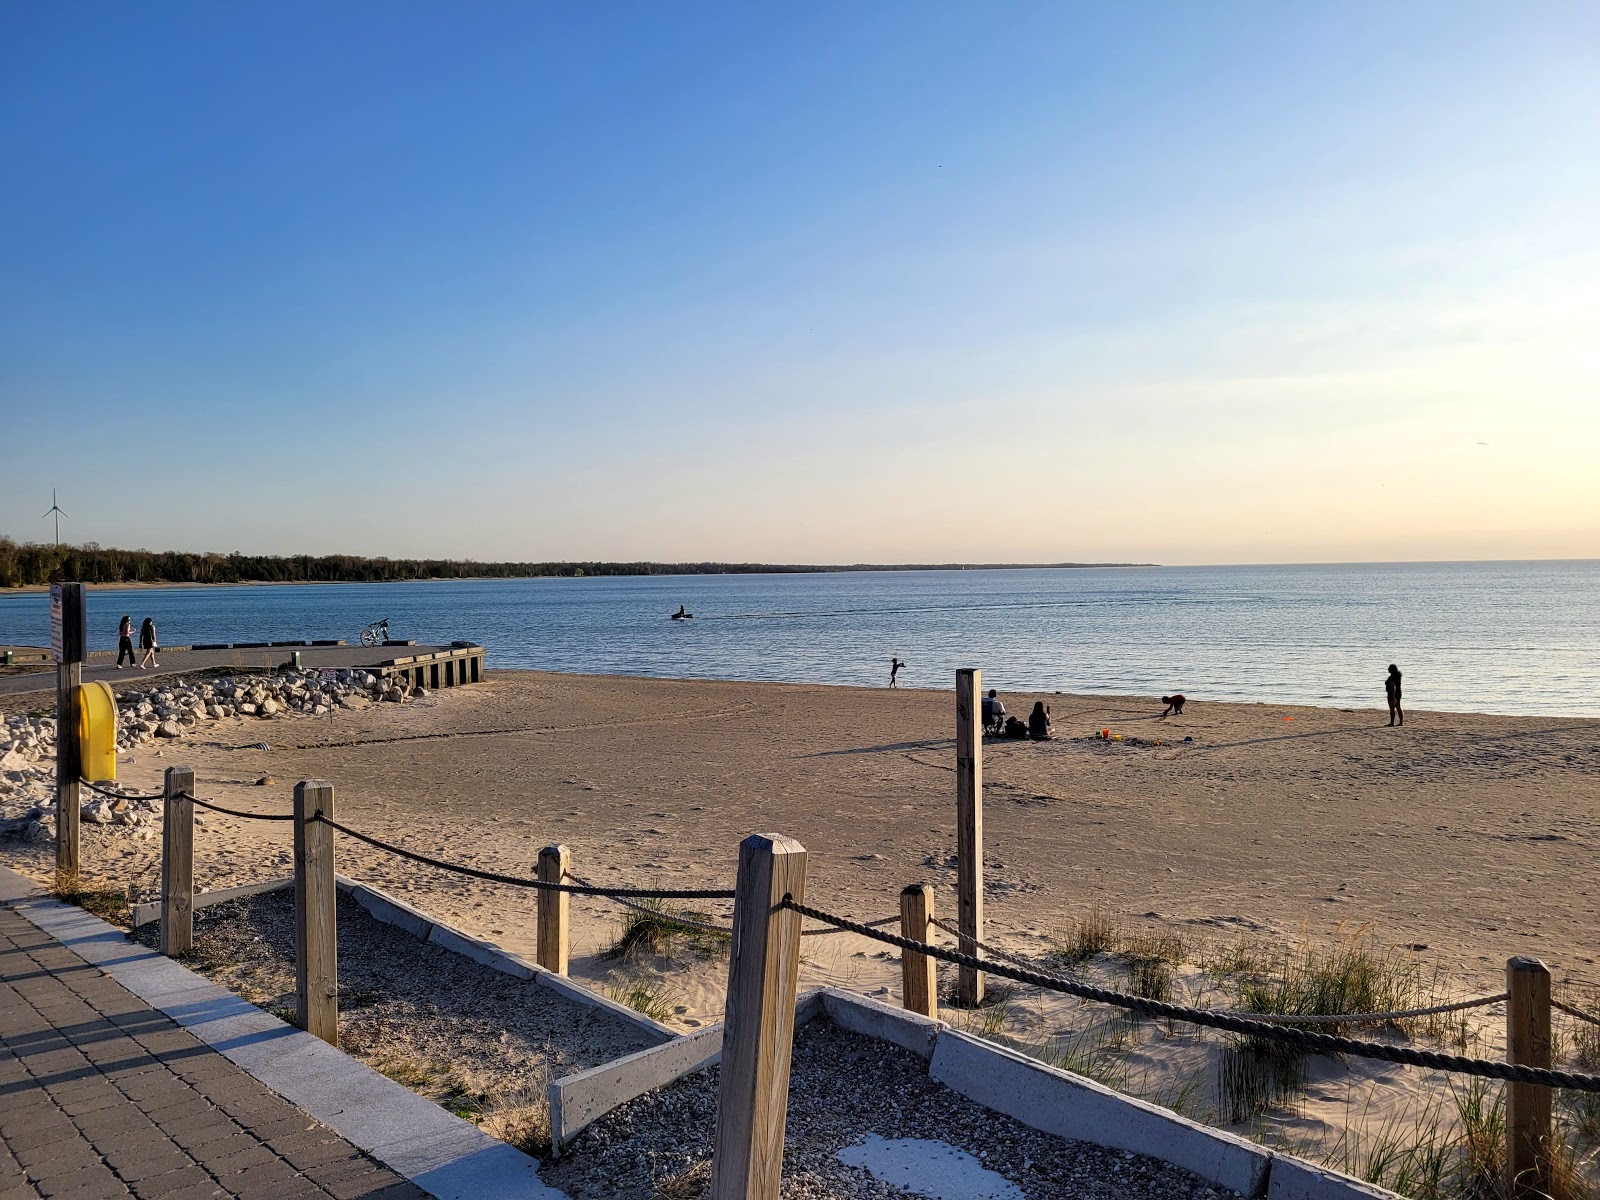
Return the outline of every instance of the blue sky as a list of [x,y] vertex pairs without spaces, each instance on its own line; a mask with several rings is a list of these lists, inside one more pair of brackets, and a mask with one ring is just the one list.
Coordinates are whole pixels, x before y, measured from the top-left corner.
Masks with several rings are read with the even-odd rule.
[[517,558],[709,558],[776,561],[1141,560],[1177,562],[1600,555],[1600,232],[1600,9],[1582,4],[835,5],[58,4],[15,0],[0,10],[0,533],[46,539],[50,487],[60,487],[68,537],[107,545]]

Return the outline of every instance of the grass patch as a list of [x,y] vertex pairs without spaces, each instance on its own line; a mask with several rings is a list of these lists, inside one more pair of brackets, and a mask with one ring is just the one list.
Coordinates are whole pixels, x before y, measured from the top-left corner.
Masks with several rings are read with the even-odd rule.
[[297,1028],[300,1028],[300,1019],[297,1007],[284,1005],[273,1005],[271,1006],[264,1006],[266,1011],[285,1023]]
[[664,1022],[673,1015],[674,1001],[664,988],[641,975],[614,982],[606,988],[609,997],[658,1022]]
[[338,994],[338,1008],[341,1012],[357,1009],[381,1002],[387,997],[377,989],[357,987],[340,987]]
[[622,919],[616,941],[602,952],[602,957],[613,960],[631,961],[645,950],[667,957],[686,951],[700,958],[716,957],[725,953],[730,939],[728,934],[703,930],[684,924],[684,920],[707,922],[711,920],[707,914],[688,910],[671,910],[661,900],[644,900],[640,909],[629,909]]
[[432,1086],[438,1077],[438,1073],[428,1065],[407,1059],[380,1059],[371,1061],[369,1065],[390,1079],[410,1089],[420,1091]]
[[64,889],[52,892],[56,899],[79,907],[104,920],[126,926],[131,918],[130,908],[126,896],[122,893],[110,890]]
[[652,1200],[705,1200],[709,1195],[711,1173],[710,1160],[701,1161],[682,1171],[654,1182]]
[[1170,1003],[1173,995],[1174,972],[1170,962],[1158,958],[1138,958],[1130,963],[1130,986],[1133,993],[1142,998]]
[[546,1082],[533,1081],[516,1091],[488,1099],[475,1121],[485,1132],[535,1158],[547,1157],[551,1153],[552,1139],[548,1101],[545,1093]]
[[1096,906],[1055,938],[1059,948],[1048,957],[1067,965],[1076,965],[1116,947],[1120,941],[1117,930],[1103,908]]

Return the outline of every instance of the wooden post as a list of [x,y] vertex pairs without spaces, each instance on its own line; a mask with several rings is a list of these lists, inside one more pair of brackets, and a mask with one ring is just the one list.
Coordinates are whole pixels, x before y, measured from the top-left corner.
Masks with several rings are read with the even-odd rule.
[[302,781],[294,787],[294,836],[296,961],[298,1021],[303,1029],[337,1047],[338,1043],[337,931],[333,828],[317,817],[334,818],[334,792],[332,784],[324,781]]
[[80,867],[81,759],[78,735],[82,666],[86,653],[86,605],[82,583],[52,584],[50,602],[53,651],[57,667],[56,742],[56,890],[63,893],[77,891]]
[[741,842],[726,998],[717,1120],[712,1161],[711,1200],[777,1200],[781,1177],[800,947],[800,916],[792,910],[778,907],[785,895],[803,902],[807,855],[803,846],[791,838],[773,835],[752,835]]
[[[1506,1082],[1507,1172],[1511,1194],[1521,1200],[1548,1195],[1551,1183],[1550,1158],[1552,1095],[1550,1088],[1540,1085]],[[1541,960],[1515,956],[1507,962],[1507,1061],[1518,1065],[1547,1068],[1552,1065],[1550,972]]]
[[[959,950],[976,958],[981,953],[976,943],[983,937],[983,841],[981,699],[982,678],[980,669],[958,669],[956,683],[956,756],[958,908]],[[955,1002],[964,1007],[977,1007],[984,997],[984,975],[978,968],[959,966]]]
[[160,936],[160,951],[168,957],[187,953],[193,948],[193,824],[194,806],[191,798],[194,784],[193,770],[185,766],[166,769],[164,782],[162,909]]
[[[905,1009],[930,1017],[937,1017],[936,959],[904,949],[901,958],[903,986],[903,1005]],[[900,894],[901,936],[921,942],[928,942],[934,910],[934,890],[929,884],[907,886]]]
[[[537,942],[536,957],[539,965],[561,975],[568,974],[569,956],[569,894],[564,891],[540,889],[537,896]],[[570,850],[564,845],[558,844],[543,848],[538,855],[537,877],[541,882],[564,883],[570,871]]]

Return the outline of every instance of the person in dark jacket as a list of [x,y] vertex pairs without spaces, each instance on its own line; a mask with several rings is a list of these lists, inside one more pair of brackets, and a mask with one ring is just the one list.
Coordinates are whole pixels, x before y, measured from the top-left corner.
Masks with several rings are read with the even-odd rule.
[[136,664],[136,658],[133,645],[131,616],[126,614],[120,618],[118,635],[119,639],[118,658],[116,664],[117,669],[122,669],[124,655],[126,656],[127,664],[131,666]]
[[158,647],[156,627],[152,618],[147,616],[142,622],[140,630],[140,648],[145,652],[139,665],[143,669],[160,666],[155,657]]
[[1053,727],[1050,720],[1050,711],[1043,701],[1036,701],[1028,719],[1029,737],[1034,740],[1050,740],[1053,733]]
[[1385,682],[1386,699],[1389,711],[1389,723],[1391,727],[1397,724],[1403,726],[1404,720],[1402,705],[1402,673],[1395,664],[1390,664]]

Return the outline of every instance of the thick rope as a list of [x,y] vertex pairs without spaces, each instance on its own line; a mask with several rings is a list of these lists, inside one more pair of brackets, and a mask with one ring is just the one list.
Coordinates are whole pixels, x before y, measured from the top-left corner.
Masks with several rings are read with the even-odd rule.
[[318,814],[313,819],[375,848],[427,866],[492,882],[533,889],[617,898],[622,897],[669,899],[732,899],[735,894],[733,890],[707,889],[657,889],[557,883],[506,875],[438,860],[379,840]]
[[[678,914],[665,911],[615,896],[606,895],[608,899],[621,906],[650,915],[662,921],[693,930],[731,937],[733,931],[732,925],[726,926],[701,921]],[[800,936],[823,936],[850,932],[843,929],[829,927],[803,929]],[[874,929],[900,921],[899,915],[895,915],[868,923]],[[584,886],[595,886],[580,877],[568,876]]]
[[242,819],[269,821],[294,821],[294,813],[267,814],[246,812],[220,806],[210,801],[201,799],[190,794],[182,794],[197,806],[218,813]]
[[1581,1021],[1600,1026],[1600,1018],[1583,1010],[1553,998],[1551,1002],[1552,1007]]
[[[1382,1023],[1442,1014],[1495,1004],[1509,999],[1507,992],[1420,1008],[1379,1012],[1339,1014],[1295,1014],[1262,1012],[1246,1010],[1201,1010],[1216,1014],[1244,1019],[1297,1024],[1347,1024]],[[1040,964],[1004,951],[987,943],[973,939],[963,939],[971,941],[987,954],[1030,970],[1040,970]],[[938,918],[930,918],[930,924],[959,939],[963,937],[957,928]]]
[[1237,1034],[1288,1043],[1318,1054],[1343,1054],[1475,1076],[1600,1093],[1600,1076],[1539,1068],[1352,1039],[1143,998],[1085,984],[1036,970],[1013,967],[876,930],[830,913],[803,905],[786,896],[782,905],[798,914],[852,931],[872,939],[941,960],[1029,984],[1159,1018],[1180,1020]]
[[151,801],[164,799],[165,791],[151,795],[141,795],[110,789],[81,777],[78,781],[81,786],[108,798],[147,801]]

